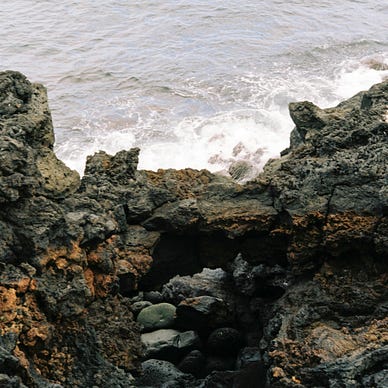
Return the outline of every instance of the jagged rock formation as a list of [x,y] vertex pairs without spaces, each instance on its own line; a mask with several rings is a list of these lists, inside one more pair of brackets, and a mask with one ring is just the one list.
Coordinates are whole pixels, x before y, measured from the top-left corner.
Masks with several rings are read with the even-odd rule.
[[5,387],[27,386],[32,387],[126,387],[154,379],[139,377],[135,383],[132,375],[138,376],[144,351],[140,338],[141,329],[132,315],[150,304],[135,294],[153,290],[161,291],[156,301],[174,303],[182,320],[176,324],[190,330],[183,314],[194,314],[201,339],[204,343],[221,324],[211,327],[206,323],[214,317],[231,328],[223,331],[241,340],[235,350],[245,345],[236,359],[221,360],[210,353],[215,340],[173,362],[178,365],[207,368],[207,374],[194,376],[181,373],[165,361],[145,361],[144,367],[172,381],[181,386],[220,386],[251,387],[253,382],[264,387],[386,387],[388,375],[386,260],[388,251],[387,190],[388,134],[388,81],[373,87],[334,108],[322,110],[308,102],[290,104],[290,113],[296,125],[291,135],[290,146],[279,159],[269,161],[264,170],[255,180],[243,185],[204,170],[161,170],[154,172],[137,170],[138,149],[120,152],[113,156],[100,152],[88,158],[83,179],[60,162],[52,151],[54,137],[45,89],[16,72],[2,72],[0,78],[0,384]]

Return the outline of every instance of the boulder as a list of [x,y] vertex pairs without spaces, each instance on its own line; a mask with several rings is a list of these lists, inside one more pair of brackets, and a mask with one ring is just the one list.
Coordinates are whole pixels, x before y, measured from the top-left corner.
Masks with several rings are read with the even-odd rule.
[[145,357],[148,358],[152,357],[160,359],[164,359],[170,361],[177,361],[185,354],[194,349],[198,349],[200,346],[200,340],[197,334],[193,331],[180,332],[172,329],[162,329],[149,333],[141,334],[141,340],[145,348]]
[[193,380],[191,376],[182,372],[173,364],[167,361],[160,360],[154,359],[150,359],[143,362],[142,365],[142,375],[136,379],[136,387],[158,388],[170,386],[175,386],[172,384],[178,384],[179,387],[187,386],[189,382]]
[[160,303],[153,305],[149,306],[142,309],[137,317],[137,322],[142,326],[144,331],[153,331],[157,329],[163,329],[172,327],[174,325],[176,309],[174,305],[167,303]]

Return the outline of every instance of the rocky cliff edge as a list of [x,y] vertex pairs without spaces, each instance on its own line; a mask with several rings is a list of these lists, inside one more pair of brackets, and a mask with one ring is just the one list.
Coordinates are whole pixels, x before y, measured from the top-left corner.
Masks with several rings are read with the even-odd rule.
[[113,156],[101,151],[88,158],[83,178],[59,161],[53,152],[54,136],[45,87],[31,83],[20,73],[8,71],[0,74],[0,387],[126,387],[139,384],[133,378],[140,375],[145,353],[133,305],[138,294],[155,290],[164,295],[174,277],[195,282],[197,274],[206,269],[222,269],[230,279],[230,286],[237,301],[233,308],[237,318],[233,324],[244,336],[245,345],[256,348],[259,354],[254,367],[261,372],[233,367],[231,372],[217,370],[182,384],[206,387],[221,381],[218,386],[249,387],[253,380],[260,387],[384,387],[388,380],[388,320],[387,316],[388,198],[387,172],[388,158],[388,80],[332,108],[322,109],[309,102],[290,103],[290,114],[295,124],[288,147],[279,159],[270,160],[257,178],[243,185],[204,170],[178,170],[138,171],[137,166],[139,150],[122,151]]

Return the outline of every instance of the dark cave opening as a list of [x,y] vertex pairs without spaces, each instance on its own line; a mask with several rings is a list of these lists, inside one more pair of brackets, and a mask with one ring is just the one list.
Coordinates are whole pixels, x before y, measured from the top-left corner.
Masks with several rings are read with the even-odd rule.
[[228,238],[223,232],[206,234],[202,233],[185,235],[168,233],[163,234],[152,252],[153,262],[151,269],[142,279],[139,285],[139,290],[148,291],[157,290],[170,279],[177,275],[192,275],[199,272],[204,268],[226,268],[236,257],[239,252],[251,265],[264,264],[271,266],[278,265],[287,267],[287,238],[260,233],[249,233],[239,238],[234,239]]

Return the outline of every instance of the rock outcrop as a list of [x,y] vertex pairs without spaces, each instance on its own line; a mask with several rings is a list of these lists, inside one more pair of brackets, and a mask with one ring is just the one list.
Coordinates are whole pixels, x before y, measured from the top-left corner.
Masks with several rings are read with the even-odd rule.
[[[83,178],[60,162],[53,153],[54,135],[44,87],[30,82],[18,72],[2,72],[0,78],[0,384],[5,387],[118,387],[141,386],[224,387],[385,387],[388,381],[388,320],[387,316],[388,198],[387,172],[388,158],[388,80],[330,109],[321,109],[308,102],[290,104],[290,114],[296,126],[291,135],[290,146],[279,159],[270,160],[257,178],[243,185],[204,170],[160,170],[156,172],[137,170],[138,149],[120,152],[113,156],[100,152],[88,158]],[[169,314],[168,324],[155,322],[145,330],[156,330],[141,335],[142,328],[135,317],[147,307],[169,302],[176,316]],[[150,351],[149,338],[155,338],[157,329],[171,335],[167,347]],[[191,343],[184,347],[180,342],[190,332]]]

